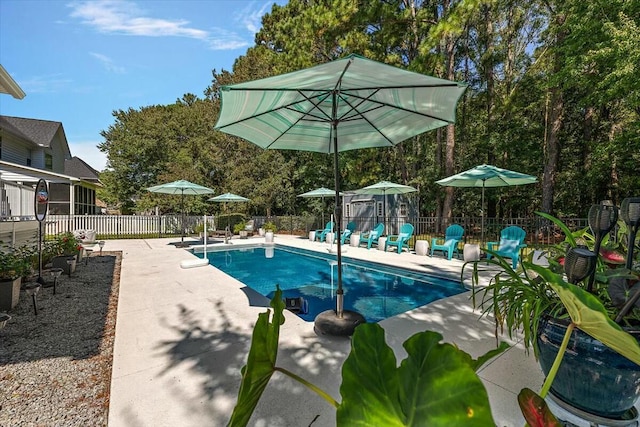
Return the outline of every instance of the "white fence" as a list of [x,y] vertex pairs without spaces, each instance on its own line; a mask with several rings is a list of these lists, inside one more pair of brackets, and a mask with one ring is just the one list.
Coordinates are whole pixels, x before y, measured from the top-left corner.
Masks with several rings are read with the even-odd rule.
[[[84,230],[95,230],[97,234],[109,238],[141,236],[156,237],[167,235],[180,235],[182,216],[178,215],[164,215],[160,216],[154,215],[145,216],[141,215],[48,215],[45,220],[45,234],[52,235],[67,231]],[[201,216],[184,216],[185,233],[192,233],[196,224],[203,221]]]

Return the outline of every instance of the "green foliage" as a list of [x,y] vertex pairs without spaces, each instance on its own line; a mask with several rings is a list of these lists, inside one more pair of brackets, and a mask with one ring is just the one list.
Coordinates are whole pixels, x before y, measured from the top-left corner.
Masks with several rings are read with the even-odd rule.
[[75,255],[79,253],[82,248],[80,241],[72,232],[64,232],[56,235],[53,239],[51,243],[51,250],[54,256],[59,255]]
[[[542,196],[552,194],[552,208],[558,216],[583,216],[587,205],[606,198],[617,201],[640,190],[640,128],[639,45],[640,7],[636,1],[568,0],[562,2],[484,1],[450,1],[446,7],[429,2],[332,0],[318,1],[291,0],[286,5],[274,5],[262,20],[254,45],[236,59],[232,71],[213,72],[212,84],[205,89],[206,100],[187,94],[173,104],[114,111],[114,122],[103,134],[100,149],[108,155],[109,169],[101,174],[100,198],[125,212],[142,211],[179,212],[180,197],[149,194],[145,189],[151,185],[183,178],[215,189],[221,188],[250,198],[246,212],[266,216],[319,211],[320,200],[298,200],[295,195],[315,187],[333,187],[333,155],[295,151],[262,150],[244,140],[212,130],[220,107],[218,87],[297,70],[353,53],[429,75],[444,76],[450,73],[470,86],[460,104],[453,145],[447,145],[446,130],[425,133],[391,148],[357,150],[340,153],[339,170],[343,191],[386,179],[419,187],[421,215],[443,214],[443,190],[434,182],[446,175],[448,160],[455,173],[485,162],[540,177],[539,185],[492,189],[485,193],[488,217],[525,216],[541,208]],[[479,215],[481,191],[456,188],[451,215]],[[189,197],[184,199],[186,211],[198,215],[217,210],[203,198]],[[557,139],[557,162],[545,145],[552,133]],[[554,108],[558,108],[560,118],[556,129],[550,119]],[[543,180],[544,170],[553,163],[552,179]]]
[[238,224],[243,224],[241,229],[244,229],[244,225],[246,221],[244,214],[240,213],[230,213],[228,214],[221,214],[216,217],[216,228],[219,230],[223,230],[229,227],[229,230],[235,230]]
[[247,363],[242,370],[242,381],[237,402],[228,426],[246,426],[274,371],[281,372],[308,387],[337,408],[336,420],[338,425],[380,425],[411,426],[415,425],[446,426],[455,425],[484,426],[493,424],[487,393],[474,370],[491,357],[507,349],[505,345],[476,361],[453,345],[440,343],[442,337],[439,333],[428,331],[416,334],[403,343],[408,355],[398,367],[392,350],[385,341],[383,328],[376,324],[364,324],[357,327],[352,340],[352,349],[342,368],[343,381],[340,390],[343,403],[338,403],[326,393],[302,378],[276,365],[280,325],[284,323],[282,293],[278,286],[270,305],[273,309],[273,322],[269,321],[270,311],[260,314],[254,330]]
[[266,231],[274,232],[274,234],[277,230],[277,226],[272,222],[266,222],[263,226],[262,228]]
[[0,280],[13,280],[20,277],[25,277],[32,273],[33,266],[33,251],[26,246],[15,248],[4,244],[0,249]]
[[237,234],[241,231],[245,230],[246,225],[246,221],[242,221],[235,224],[233,229],[235,234]]

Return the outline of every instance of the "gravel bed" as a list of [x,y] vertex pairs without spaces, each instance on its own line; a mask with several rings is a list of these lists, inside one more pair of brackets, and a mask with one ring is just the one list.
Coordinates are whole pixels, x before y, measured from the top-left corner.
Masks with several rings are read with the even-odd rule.
[[[95,254],[90,257],[87,264],[80,262],[71,276],[63,275],[59,278],[54,296],[52,287],[41,289],[37,296],[38,315],[35,315],[32,299],[25,291],[21,291],[19,304],[8,313],[12,318],[0,332],[0,426],[107,426],[109,397],[120,273],[121,252],[103,252],[102,256]],[[43,272],[44,279],[52,283],[54,278]]]

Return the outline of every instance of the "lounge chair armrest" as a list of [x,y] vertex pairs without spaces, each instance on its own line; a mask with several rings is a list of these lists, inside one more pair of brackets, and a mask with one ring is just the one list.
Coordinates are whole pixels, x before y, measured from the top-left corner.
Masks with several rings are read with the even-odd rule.
[[499,244],[499,242],[487,242],[487,248],[490,250],[494,250],[494,245],[496,248]]

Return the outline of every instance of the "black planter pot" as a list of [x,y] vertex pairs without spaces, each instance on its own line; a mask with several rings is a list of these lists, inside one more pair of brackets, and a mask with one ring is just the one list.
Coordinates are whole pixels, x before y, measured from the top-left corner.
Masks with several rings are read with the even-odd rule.
[[[617,419],[622,417],[632,409],[640,394],[640,367],[582,331],[574,329],[561,364],[550,389],[554,395],[570,405],[581,410],[604,418]],[[567,329],[568,321],[546,317],[540,322],[537,340],[539,351],[539,362],[545,375],[547,375],[554,361]],[[640,330],[627,331],[640,342]]]

